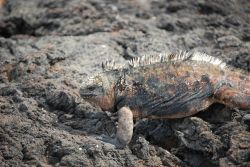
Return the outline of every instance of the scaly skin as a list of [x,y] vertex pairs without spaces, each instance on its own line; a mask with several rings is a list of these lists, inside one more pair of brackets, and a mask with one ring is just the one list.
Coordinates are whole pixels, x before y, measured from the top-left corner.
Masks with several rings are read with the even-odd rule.
[[[223,67],[215,63],[195,60],[190,58],[182,61],[166,61],[132,68],[108,71],[98,75],[93,79],[91,84],[83,88],[80,92],[83,98],[92,103],[99,106],[104,110],[111,110],[120,112],[124,111],[128,114],[120,114],[116,139],[112,142],[118,147],[124,147],[131,140],[133,129],[133,118],[166,119],[170,119],[187,117],[195,114],[207,108],[214,103],[222,103],[231,108],[246,109],[250,109],[250,77],[242,72],[231,68]],[[132,116],[128,116],[130,111]],[[122,127],[126,127],[126,132]]]

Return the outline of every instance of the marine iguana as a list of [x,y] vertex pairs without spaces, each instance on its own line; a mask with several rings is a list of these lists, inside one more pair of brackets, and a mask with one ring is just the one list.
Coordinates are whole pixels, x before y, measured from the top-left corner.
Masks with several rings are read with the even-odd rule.
[[119,148],[125,147],[131,140],[133,132],[133,118],[166,119],[170,119],[188,117],[208,108],[212,103],[221,103],[231,108],[246,109],[250,109],[250,76],[242,71],[228,66],[223,61],[219,59],[200,52],[181,52],[174,54],[168,54],[152,56],[143,56],[129,61],[127,67],[115,68],[107,70],[91,78],[87,84],[80,89],[81,97],[87,101],[98,106],[105,111],[118,111],[118,124],[116,137],[109,142],[114,144]]

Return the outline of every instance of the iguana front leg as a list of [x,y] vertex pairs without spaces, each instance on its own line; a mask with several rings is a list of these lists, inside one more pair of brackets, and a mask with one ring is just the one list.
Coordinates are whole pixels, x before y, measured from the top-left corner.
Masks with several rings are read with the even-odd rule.
[[131,110],[127,107],[122,107],[118,112],[118,124],[117,128],[116,137],[115,139],[117,143],[116,147],[122,148],[126,146],[131,140],[133,133],[133,126],[134,128],[133,121],[133,114]]
[[110,143],[116,146],[116,148],[124,148],[131,140],[133,133],[133,116],[132,111],[128,108],[130,107],[122,107],[122,108],[118,110],[118,122],[116,134],[115,138],[108,137],[106,136],[102,136],[102,137],[98,139],[100,139],[105,142]]
[[241,109],[246,110],[250,109],[250,94],[243,93],[240,91],[229,86],[222,86],[216,91],[214,95],[215,99],[216,100],[221,103],[225,104],[225,105],[233,108],[237,108]]

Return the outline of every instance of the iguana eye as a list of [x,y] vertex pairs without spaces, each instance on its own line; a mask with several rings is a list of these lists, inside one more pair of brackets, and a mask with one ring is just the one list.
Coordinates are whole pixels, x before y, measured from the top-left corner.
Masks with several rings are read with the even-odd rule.
[[96,85],[92,85],[90,86],[86,86],[88,87],[81,88],[80,93],[83,98],[89,98],[102,95],[103,94],[103,90],[102,86]]
[[92,85],[90,86],[89,86],[85,89],[87,93],[88,92],[90,94],[95,95],[99,95],[103,93],[103,87],[99,85]]
[[96,89],[96,86],[91,86],[87,88],[89,91],[92,91]]

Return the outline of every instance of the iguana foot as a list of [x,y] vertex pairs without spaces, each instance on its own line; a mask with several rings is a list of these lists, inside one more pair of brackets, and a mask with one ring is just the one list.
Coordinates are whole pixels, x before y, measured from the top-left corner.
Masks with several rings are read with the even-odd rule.
[[113,145],[112,147],[117,148],[117,144],[118,145],[115,139],[116,138],[113,138],[107,135],[103,134],[97,137],[96,138],[96,139],[101,141],[103,144],[108,144],[106,143]]

